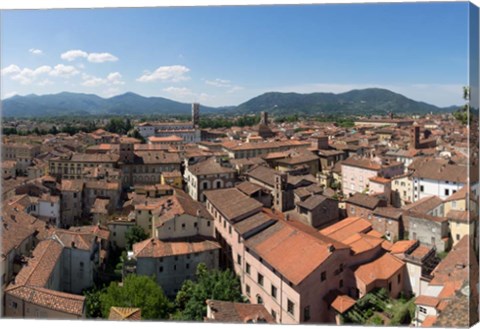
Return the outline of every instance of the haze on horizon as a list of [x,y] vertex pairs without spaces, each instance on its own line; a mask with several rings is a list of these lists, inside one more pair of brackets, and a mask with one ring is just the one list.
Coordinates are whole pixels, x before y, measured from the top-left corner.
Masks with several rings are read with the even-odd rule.
[[462,87],[467,84],[468,50],[468,3],[422,3],[269,6],[120,9],[1,11],[2,44],[1,55],[2,100],[16,94],[53,94],[65,91],[94,94],[106,97],[132,92],[145,96],[158,96],[182,102],[198,102],[213,107],[237,105],[263,93],[272,91],[305,93],[328,92],[338,93],[374,87],[388,89],[412,99],[443,107],[462,104]]

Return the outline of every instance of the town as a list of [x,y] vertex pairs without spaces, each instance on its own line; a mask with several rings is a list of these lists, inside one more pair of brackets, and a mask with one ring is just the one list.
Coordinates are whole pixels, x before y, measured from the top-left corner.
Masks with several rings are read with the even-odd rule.
[[[193,102],[190,120],[131,121],[125,134],[110,132],[106,125],[90,132],[53,132],[42,135],[30,132],[39,124],[14,120],[4,123],[3,131],[15,129],[15,133],[2,136],[2,316],[13,318],[69,319],[106,318],[114,320],[191,320],[217,322],[300,324],[367,324],[468,327],[479,306],[468,304],[478,300],[478,153],[471,152],[468,127],[448,113],[417,116],[357,116],[350,126],[306,119],[285,121],[261,112],[255,125],[240,127],[200,128],[201,105]],[[146,281],[161,297],[151,305],[143,304],[149,297],[126,301],[118,299],[124,289],[137,290]],[[207,289],[209,297],[198,297],[194,290]],[[19,134],[21,125],[31,133]],[[215,288],[211,280],[224,284]]]

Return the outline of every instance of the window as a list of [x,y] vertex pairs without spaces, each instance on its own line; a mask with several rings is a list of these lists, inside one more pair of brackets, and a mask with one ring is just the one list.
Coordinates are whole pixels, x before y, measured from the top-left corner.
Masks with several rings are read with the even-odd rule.
[[230,224],[228,230],[230,235],[232,235],[232,228]]
[[175,256],[174,259],[176,261],[178,261],[178,256]]
[[198,227],[198,223],[195,222],[194,224],[194,228],[197,228]]
[[250,286],[248,285],[246,285],[245,288],[247,296],[250,296]]
[[354,214],[355,212],[355,207],[351,206],[350,209],[351,213]]
[[343,288],[343,280],[342,278],[339,282],[339,288]]
[[186,225],[184,222],[182,225],[182,230],[185,230]]
[[457,205],[456,201],[453,201],[452,204],[452,209],[456,209]]
[[272,298],[273,296],[276,300],[277,294],[277,288],[273,285],[271,285],[271,292]]
[[424,186],[422,185],[420,185],[420,192],[424,192]]
[[304,309],[304,321],[309,321],[310,317],[310,307],[308,306],[307,305]]
[[159,272],[163,272],[163,266],[160,266],[159,268]]
[[460,240],[460,235],[458,234],[456,234],[456,239],[457,241]]
[[421,306],[419,306],[419,312],[425,314],[427,313],[427,309]]
[[276,315],[277,315],[275,311],[272,309],[271,312],[272,317],[275,321],[276,319]]
[[392,285],[390,281],[388,284],[388,291],[390,292],[392,289]]
[[326,275],[326,271],[323,271],[321,274],[321,282],[325,281],[327,276]]
[[241,257],[238,253],[237,258],[237,264],[241,265]]
[[16,309],[18,308],[18,304],[16,302],[12,302],[12,306],[15,310]]
[[449,189],[445,189],[445,196],[449,196]]
[[173,270],[176,271],[176,265],[174,265]]
[[398,274],[397,279],[397,283],[400,283],[401,281],[401,274]]
[[287,312],[292,315],[294,315],[294,303],[290,300],[288,298],[287,303]]
[[249,274],[250,274],[250,264],[248,263],[246,263],[246,273]]
[[257,295],[257,304],[261,304],[259,305],[263,304],[263,298],[259,295]]
[[188,262],[186,265],[186,269],[189,269],[190,268],[190,264]]
[[264,278],[262,274],[258,273],[257,279],[258,285],[259,283],[262,287],[263,286]]
[[210,221],[207,221],[207,226],[210,227]]

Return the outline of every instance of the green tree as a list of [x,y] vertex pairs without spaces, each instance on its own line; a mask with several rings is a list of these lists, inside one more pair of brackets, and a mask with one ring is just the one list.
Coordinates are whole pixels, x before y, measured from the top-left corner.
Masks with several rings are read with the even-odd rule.
[[469,117],[471,121],[472,114],[468,103],[470,98],[470,91],[469,87],[463,87],[463,97],[466,102],[464,106],[453,113],[453,116],[459,121],[463,124],[466,125],[469,121]]
[[148,238],[148,235],[141,226],[135,225],[127,230],[125,234],[126,241],[128,250],[131,250],[132,246],[136,243],[144,240]]
[[93,288],[84,292],[84,295],[86,299],[85,306],[86,304],[86,317],[89,318],[101,318],[102,316],[101,304],[100,297],[104,289],[99,289],[96,287]]
[[181,289],[177,294],[175,302],[178,311],[174,317],[176,320],[201,321],[206,315],[207,308],[205,302],[208,299],[227,301],[243,302],[244,298],[241,293],[240,282],[237,276],[230,270],[223,271],[215,270],[208,270],[205,264],[202,263],[198,265],[196,273],[197,278],[195,282],[188,280],[184,283]]
[[172,305],[165,295],[161,287],[157,284],[153,278],[146,276],[128,275],[121,286],[116,282],[112,282],[109,287],[100,293],[100,299],[102,315],[105,319],[108,317],[111,307],[135,307],[141,309],[143,319],[167,319],[171,310]]

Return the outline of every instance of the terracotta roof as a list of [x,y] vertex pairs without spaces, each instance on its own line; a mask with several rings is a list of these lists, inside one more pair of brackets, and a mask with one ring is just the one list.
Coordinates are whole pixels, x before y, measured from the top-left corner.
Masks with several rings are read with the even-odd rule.
[[[154,225],[158,227],[162,225],[167,221],[179,215],[187,214],[193,217],[199,217],[212,220],[212,218],[209,212],[208,212],[203,204],[194,200],[187,194],[183,191],[179,189],[175,189],[175,195],[165,196],[159,199],[154,199],[156,202],[151,205],[152,214],[156,216]],[[141,209],[138,205],[136,208]]]
[[326,302],[332,306],[335,310],[341,314],[345,313],[347,311],[351,308],[356,304],[356,301],[347,295],[343,294],[339,291],[336,288],[335,290],[331,290],[325,297]]
[[382,217],[387,218],[398,220],[399,220],[403,213],[404,212],[400,209],[392,207],[377,207],[373,212],[374,215]]
[[432,327],[435,323],[437,319],[437,316],[429,315],[428,316],[427,315],[422,323],[422,327]]
[[108,320],[120,321],[125,320],[141,320],[141,310],[140,308],[118,307],[112,307],[111,306],[109,315]]
[[55,240],[45,240],[40,242],[33,251],[32,257],[28,259],[28,266],[24,266],[20,271],[15,278],[15,286],[20,285],[27,285],[40,287],[44,287],[47,285],[48,281],[62,254],[63,246]]
[[70,231],[78,233],[82,233],[95,235],[103,240],[109,240],[110,235],[110,231],[106,228],[102,226],[96,225],[93,225],[89,226],[82,226],[70,227]]
[[164,142],[183,142],[184,140],[183,138],[175,135],[171,135],[171,136],[160,137],[152,136],[148,137],[148,140],[153,143]]
[[443,204],[443,200],[436,196],[431,196],[429,197],[425,197],[409,205],[404,206],[403,209],[405,210],[422,213],[426,213],[436,208],[442,204]]
[[93,246],[96,241],[96,236],[90,233],[76,232],[68,230],[59,229],[55,231],[55,235],[63,245],[67,248],[73,248],[85,250],[92,250]]
[[206,300],[206,303],[210,309],[212,318],[204,319],[208,322],[237,323],[276,323],[272,316],[267,310],[264,305],[258,304],[251,304],[213,300]]
[[431,284],[445,284],[445,282],[454,281],[464,282],[468,280],[471,275],[475,275],[474,272],[478,277],[478,261],[473,250],[473,246],[471,244],[469,235],[465,235],[452,249],[442,261],[437,266],[432,273],[434,277],[430,283]]
[[325,196],[316,194],[318,195],[313,195],[308,198],[304,201],[297,203],[297,205],[304,208],[308,210],[313,210],[318,207],[328,199]]
[[392,255],[386,252],[384,255],[369,263],[364,264],[359,266],[354,272],[355,277],[360,280],[367,285],[377,280],[388,280],[403,267],[405,266],[405,263]]
[[250,196],[259,191],[262,190],[262,187],[253,183],[246,181],[235,186],[237,189],[241,191],[248,196]]
[[61,190],[64,191],[68,191],[81,192],[83,189],[84,184],[83,180],[74,180],[62,179],[61,186]]
[[279,220],[274,224],[247,240],[245,244],[248,248],[253,249],[255,253],[287,279],[295,285],[299,284],[306,278],[334,253],[336,249],[348,247],[316,232],[314,229],[298,222]]
[[235,169],[223,166],[219,163],[218,163],[214,157],[208,159],[200,162],[193,165],[189,165],[186,170],[187,170],[194,175],[198,176],[199,175],[211,175],[227,173],[231,174],[236,172]]
[[343,241],[351,237],[356,233],[365,233],[371,230],[372,226],[370,222],[360,217],[349,217],[342,220],[319,231],[320,233],[338,241]]
[[82,317],[84,313],[85,303],[85,297],[83,296],[60,292],[40,287],[30,286],[10,286],[5,290],[6,294],[9,294],[26,302],[30,303],[49,309],[56,311],[75,315],[79,317]]
[[360,193],[355,193],[355,194],[346,200],[346,202],[352,204],[373,210],[374,209],[384,202],[380,199],[376,197]]
[[401,240],[396,242],[395,242],[391,248],[388,250],[393,254],[401,254],[405,253],[410,250],[416,245],[418,244],[418,240]]
[[421,305],[433,307],[435,308],[439,303],[440,301],[440,299],[435,297],[423,295],[419,295],[415,300],[415,304],[417,305]]
[[209,251],[221,248],[219,244],[215,241],[204,238],[199,238],[195,241],[190,242],[178,241],[166,242],[153,238],[151,238],[138,243],[134,244],[132,248],[134,255],[138,258],[142,257],[155,258],[189,254]]
[[228,188],[226,189],[222,189],[205,191],[204,194],[210,203],[228,220],[232,221],[248,213],[254,212],[256,210],[260,211],[263,206],[261,203],[247,196],[235,188]]
[[425,161],[421,166],[418,166],[413,176],[421,178],[434,180],[456,182],[463,183],[467,183],[468,171],[468,166],[464,166],[452,164],[445,163],[444,161],[438,161],[434,159],[429,161]]
[[249,233],[257,228],[262,227],[269,224],[273,224],[275,220],[265,212],[263,211],[258,213],[240,221],[234,224],[236,231],[241,235]]
[[449,219],[447,220],[452,220],[456,222],[469,223],[470,221],[469,211],[450,210],[447,214],[446,217]]

